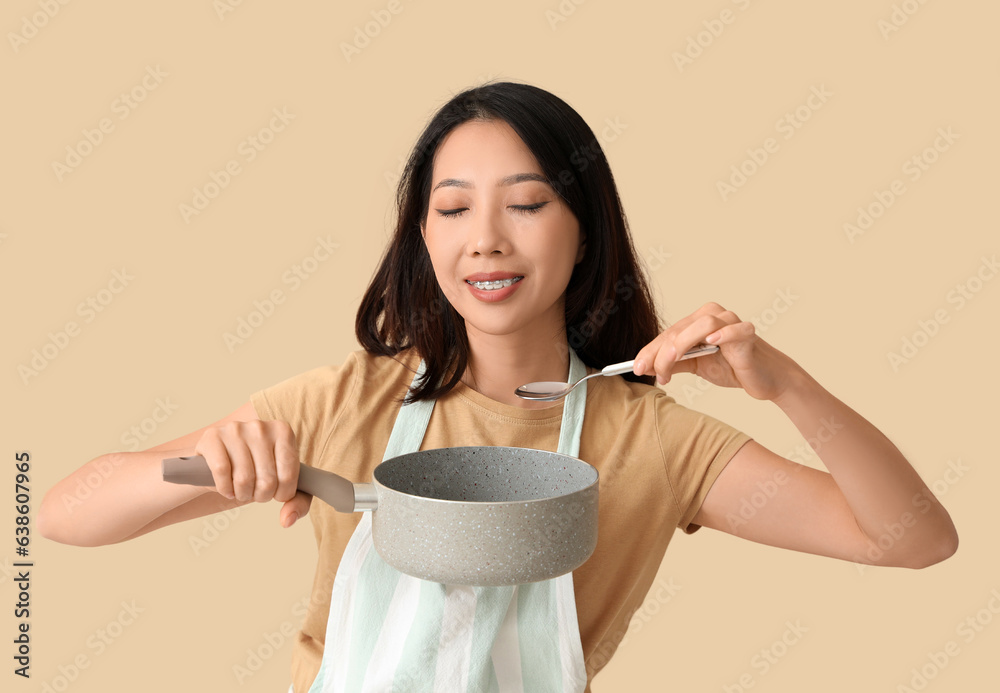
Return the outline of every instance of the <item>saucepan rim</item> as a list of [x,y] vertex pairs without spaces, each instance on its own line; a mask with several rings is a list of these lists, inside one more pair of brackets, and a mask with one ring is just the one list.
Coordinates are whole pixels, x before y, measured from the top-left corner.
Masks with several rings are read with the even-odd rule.
[[[561,453],[531,448],[504,446],[463,446],[453,447],[435,448],[408,453],[383,461],[373,470],[372,483],[381,492],[388,492],[423,502],[430,502],[468,506],[505,506],[538,504],[545,501],[564,500],[578,494],[582,494],[599,485],[600,474],[598,469],[582,459]],[[380,469],[387,465],[391,466],[399,460],[416,456],[430,456],[425,454],[444,450],[449,451],[468,450],[466,449],[489,450],[508,450],[520,452],[543,453],[547,457],[563,458],[584,467],[582,471],[587,472],[593,470],[594,480],[586,486],[563,494],[523,500],[496,501],[480,500],[461,500],[434,498],[399,490],[385,484],[377,478]]]

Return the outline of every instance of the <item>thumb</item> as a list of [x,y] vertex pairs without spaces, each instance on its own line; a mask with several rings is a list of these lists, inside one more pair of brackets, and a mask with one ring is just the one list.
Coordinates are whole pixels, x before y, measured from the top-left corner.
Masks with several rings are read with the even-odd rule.
[[287,528],[291,526],[301,517],[308,513],[312,500],[312,495],[306,493],[302,491],[298,491],[292,499],[283,504],[279,516],[279,520],[282,527]]

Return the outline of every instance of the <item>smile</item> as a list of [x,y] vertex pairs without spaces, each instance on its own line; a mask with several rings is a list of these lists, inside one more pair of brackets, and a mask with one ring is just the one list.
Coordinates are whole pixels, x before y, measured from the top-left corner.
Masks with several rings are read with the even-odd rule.
[[472,281],[466,280],[466,283],[480,290],[487,291],[493,291],[509,287],[523,279],[520,275],[509,279],[490,281]]

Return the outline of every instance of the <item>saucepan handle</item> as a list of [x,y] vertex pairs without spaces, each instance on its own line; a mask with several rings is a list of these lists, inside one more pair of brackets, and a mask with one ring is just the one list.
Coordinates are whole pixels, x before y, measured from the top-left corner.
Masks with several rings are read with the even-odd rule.
[[[300,463],[300,467],[297,488],[323,500],[340,512],[348,513],[365,510],[374,510],[377,505],[377,497],[373,485],[366,483],[356,484],[333,473],[305,465]],[[162,477],[165,482],[199,486],[215,486],[214,478],[204,456],[197,455],[188,457],[164,458],[161,465]]]
[[210,469],[204,457],[200,456],[169,458],[163,459],[161,464],[163,480],[170,483],[199,486],[215,486],[215,482]]

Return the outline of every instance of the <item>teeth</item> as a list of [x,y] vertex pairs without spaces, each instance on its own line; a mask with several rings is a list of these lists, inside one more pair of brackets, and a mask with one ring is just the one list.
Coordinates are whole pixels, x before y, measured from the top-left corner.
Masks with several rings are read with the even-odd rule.
[[523,277],[516,277],[508,279],[493,281],[471,282],[466,282],[478,289],[483,290],[490,291],[508,287],[521,280]]

